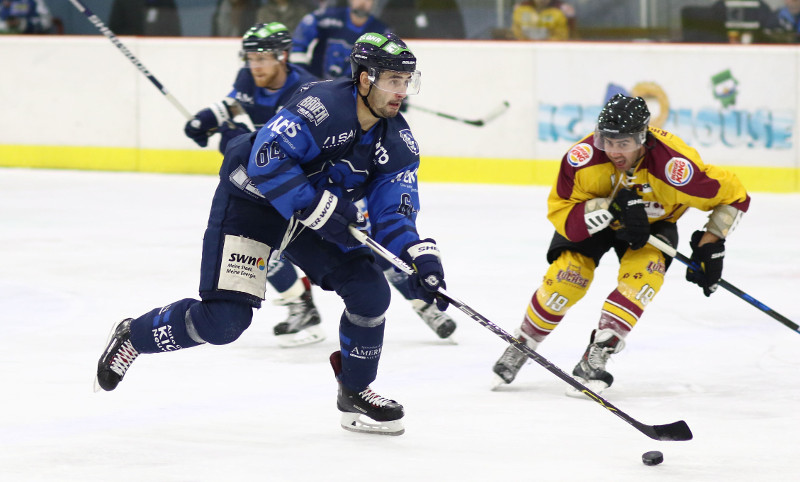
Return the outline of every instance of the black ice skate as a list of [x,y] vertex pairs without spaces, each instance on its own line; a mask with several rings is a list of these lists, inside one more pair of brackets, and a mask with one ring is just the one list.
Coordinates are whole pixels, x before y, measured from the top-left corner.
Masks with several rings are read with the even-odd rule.
[[[608,329],[602,330],[593,330],[590,338],[590,342],[583,356],[572,372],[574,377],[593,391],[598,394],[612,385],[614,378],[609,372],[605,370],[606,364],[612,354],[617,353],[625,347],[625,341],[613,331]],[[570,396],[583,397],[583,393],[574,389],[569,389],[566,394]]]
[[[390,435],[400,435],[404,433],[404,427],[402,421],[404,414],[403,406],[397,402],[378,395],[369,387],[358,393],[349,389],[339,382],[338,386],[337,407],[342,414],[340,424],[346,430],[355,432]],[[330,360],[338,381],[338,376],[341,371],[341,354],[338,350],[331,355]]]
[[420,306],[414,305],[414,310],[420,317],[437,335],[440,339],[447,339],[456,329],[456,324],[450,316],[439,310],[435,303],[427,304],[427,303]]
[[[493,367],[493,371],[496,375],[492,385],[493,390],[504,384],[510,384],[515,378],[522,366],[528,361],[529,357],[524,353],[513,345],[509,345]],[[516,338],[524,343],[534,351],[538,346],[538,342],[520,335],[519,329],[515,334]]]
[[130,366],[139,354],[130,341],[130,326],[132,319],[128,318],[118,324],[113,328],[108,340],[106,348],[98,363],[97,373],[94,386],[96,392],[102,389],[106,391],[114,390],[122,379]]
[[311,344],[325,340],[325,335],[320,325],[321,319],[313,301],[310,289],[306,289],[304,293],[294,300],[281,303],[288,307],[289,315],[286,320],[274,326],[274,331],[279,346],[287,348]]

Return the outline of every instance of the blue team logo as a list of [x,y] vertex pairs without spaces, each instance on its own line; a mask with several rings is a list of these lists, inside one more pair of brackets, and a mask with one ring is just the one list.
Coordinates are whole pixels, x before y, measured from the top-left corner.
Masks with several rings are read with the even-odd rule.
[[398,132],[400,136],[414,155],[419,155],[419,147],[412,134],[411,133],[410,129],[404,129]]

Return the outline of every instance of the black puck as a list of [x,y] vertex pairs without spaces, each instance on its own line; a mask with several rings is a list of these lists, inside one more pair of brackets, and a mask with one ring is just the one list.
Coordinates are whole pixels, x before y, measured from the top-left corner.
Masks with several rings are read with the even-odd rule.
[[642,460],[645,465],[652,466],[657,465],[663,462],[664,458],[662,452],[658,451],[650,451],[642,454]]

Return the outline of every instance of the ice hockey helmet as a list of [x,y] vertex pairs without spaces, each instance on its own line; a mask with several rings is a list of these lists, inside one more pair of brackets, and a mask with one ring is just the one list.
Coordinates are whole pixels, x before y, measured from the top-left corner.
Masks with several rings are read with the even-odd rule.
[[357,80],[360,70],[375,71],[389,70],[401,72],[415,72],[417,59],[400,38],[390,32],[385,35],[377,33],[366,33],[356,41],[350,55],[350,60],[352,72],[352,79]]
[[630,97],[620,94],[616,94],[608,101],[599,114],[596,132],[601,136],[609,138],[616,138],[632,136],[640,144],[644,143],[647,130],[650,119],[650,113],[645,101],[642,97]]
[[250,28],[244,35],[242,39],[242,52],[269,52],[267,51],[280,52],[285,51],[290,49],[292,44],[292,38],[288,28],[283,24],[276,21],[271,23],[259,23]]

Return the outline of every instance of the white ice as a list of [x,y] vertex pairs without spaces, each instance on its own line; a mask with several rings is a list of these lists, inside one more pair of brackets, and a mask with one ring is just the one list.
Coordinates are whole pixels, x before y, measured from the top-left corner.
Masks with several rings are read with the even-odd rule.
[[[491,367],[506,346],[501,339],[457,310],[448,310],[458,322],[457,346],[438,340],[398,294],[391,305],[376,391],[404,403],[406,433],[399,437],[357,434],[341,430],[335,402],[336,385],[327,358],[337,347],[336,326],[343,305],[333,293],[314,291],[328,337],[320,344],[294,349],[279,349],[270,331],[286,311],[267,302],[236,343],[139,357],[115,392],[92,392],[96,364],[113,323],[180,299],[197,296],[201,241],[216,180],[213,176],[193,176],[0,169],[0,388],[0,478],[4,481],[259,481],[554,481],[591,480],[776,481],[797,480],[800,421],[800,335],[725,290],[706,299],[699,288],[686,282],[682,265],[675,262],[662,289],[628,339],[628,346],[608,364],[617,382],[602,396],[646,425],[686,420],[695,435],[690,442],[653,441],[595,402],[563,396],[567,384],[531,361],[512,385],[490,392]],[[437,239],[443,254],[449,291],[509,332],[516,327],[546,268],[544,254],[553,230],[545,216],[547,187],[421,184],[420,234]],[[798,290],[800,286],[800,195],[754,193],[751,208],[727,243],[724,278],[795,322],[800,321]],[[614,288],[618,263],[610,253],[599,267],[592,289],[540,348],[540,353],[565,371],[571,371],[586,346],[604,297]],[[705,213],[691,212],[680,222],[681,252],[688,254],[688,236],[704,224]],[[666,461],[655,467],[642,465],[642,452],[661,450]]]

